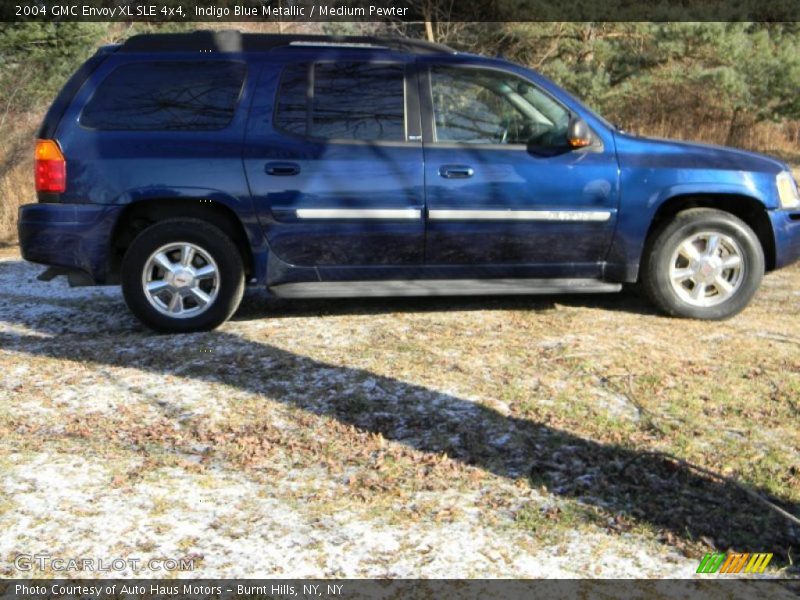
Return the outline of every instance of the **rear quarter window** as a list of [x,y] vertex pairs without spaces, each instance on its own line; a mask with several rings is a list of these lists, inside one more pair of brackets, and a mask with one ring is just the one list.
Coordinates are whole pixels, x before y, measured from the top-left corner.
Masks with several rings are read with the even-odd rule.
[[242,63],[226,61],[175,61],[138,63],[120,66],[111,72],[99,85],[81,113],[80,124],[85,127],[100,130],[212,130],[225,128],[231,122],[240,96],[246,73],[246,66]]
[[405,104],[404,65],[392,63],[346,62],[331,63],[299,63],[290,65],[285,69],[281,80],[274,120],[275,129],[292,134],[317,139],[375,141],[405,141]]

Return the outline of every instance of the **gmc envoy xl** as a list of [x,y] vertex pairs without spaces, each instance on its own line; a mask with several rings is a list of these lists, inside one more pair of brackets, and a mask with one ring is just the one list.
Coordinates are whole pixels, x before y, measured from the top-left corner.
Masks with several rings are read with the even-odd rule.
[[619,130],[538,73],[502,60],[457,52],[445,46],[410,40],[373,37],[289,36],[200,31],[195,33],[139,35],[120,45],[102,48],[71,77],[46,115],[35,150],[36,203],[20,207],[19,236],[24,259],[50,266],[42,278],[65,274],[72,285],[120,284],[130,310],[155,330],[181,332],[214,328],[234,314],[246,284],[264,286],[272,296],[285,298],[612,292],[637,281],[655,305],[670,315],[721,320],[742,311],[756,292],[764,272],[785,266],[800,257],[800,197],[788,165],[766,156],[722,147],[638,137]]

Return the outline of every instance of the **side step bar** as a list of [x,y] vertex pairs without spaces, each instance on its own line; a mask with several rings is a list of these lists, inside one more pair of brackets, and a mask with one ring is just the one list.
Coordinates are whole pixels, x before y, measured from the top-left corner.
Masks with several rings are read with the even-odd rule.
[[426,280],[353,281],[309,282],[279,284],[268,288],[271,293],[280,298],[336,298],[418,296],[518,295],[592,293],[619,292],[622,288],[622,284],[610,283],[595,279],[553,278],[549,279],[504,279]]

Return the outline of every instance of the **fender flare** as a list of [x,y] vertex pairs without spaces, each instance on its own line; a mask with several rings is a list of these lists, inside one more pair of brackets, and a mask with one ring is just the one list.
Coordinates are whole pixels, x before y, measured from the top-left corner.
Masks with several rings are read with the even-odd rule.
[[707,183],[693,182],[672,185],[661,189],[659,193],[648,199],[647,206],[653,215],[666,202],[674,198],[684,196],[733,196],[746,197],[757,201],[763,205],[765,210],[776,208],[773,199],[766,197],[761,190],[754,186],[750,187],[744,185],[724,183]]
[[265,278],[268,250],[267,243],[253,206],[252,198],[248,194],[246,198],[237,197],[213,188],[182,186],[147,186],[128,190],[116,198],[115,205],[124,207],[114,226],[115,233],[121,220],[127,211],[143,203],[161,200],[167,200],[171,202],[204,203],[222,206],[229,210],[238,221],[245,235],[253,260],[253,278],[260,283]]

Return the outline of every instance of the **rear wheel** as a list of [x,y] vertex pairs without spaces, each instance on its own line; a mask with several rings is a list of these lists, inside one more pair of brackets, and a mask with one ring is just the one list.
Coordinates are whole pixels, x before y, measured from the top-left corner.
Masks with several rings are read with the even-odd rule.
[[670,315],[700,319],[719,320],[734,316],[746,307],[759,287],[764,271],[764,253],[757,236],[749,226],[732,214],[714,209],[698,208],[681,212],[656,232],[645,250],[642,274],[643,289],[652,301]]
[[234,243],[218,228],[204,221],[195,219],[170,219],[153,224],[136,237],[128,249],[123,259],[121,275],[123,294],[130,309],[140,320],[153,329],[165,332],[186,332],[213,329],[228,319],[238,307],[244,288],[244,271],[241,256]]

